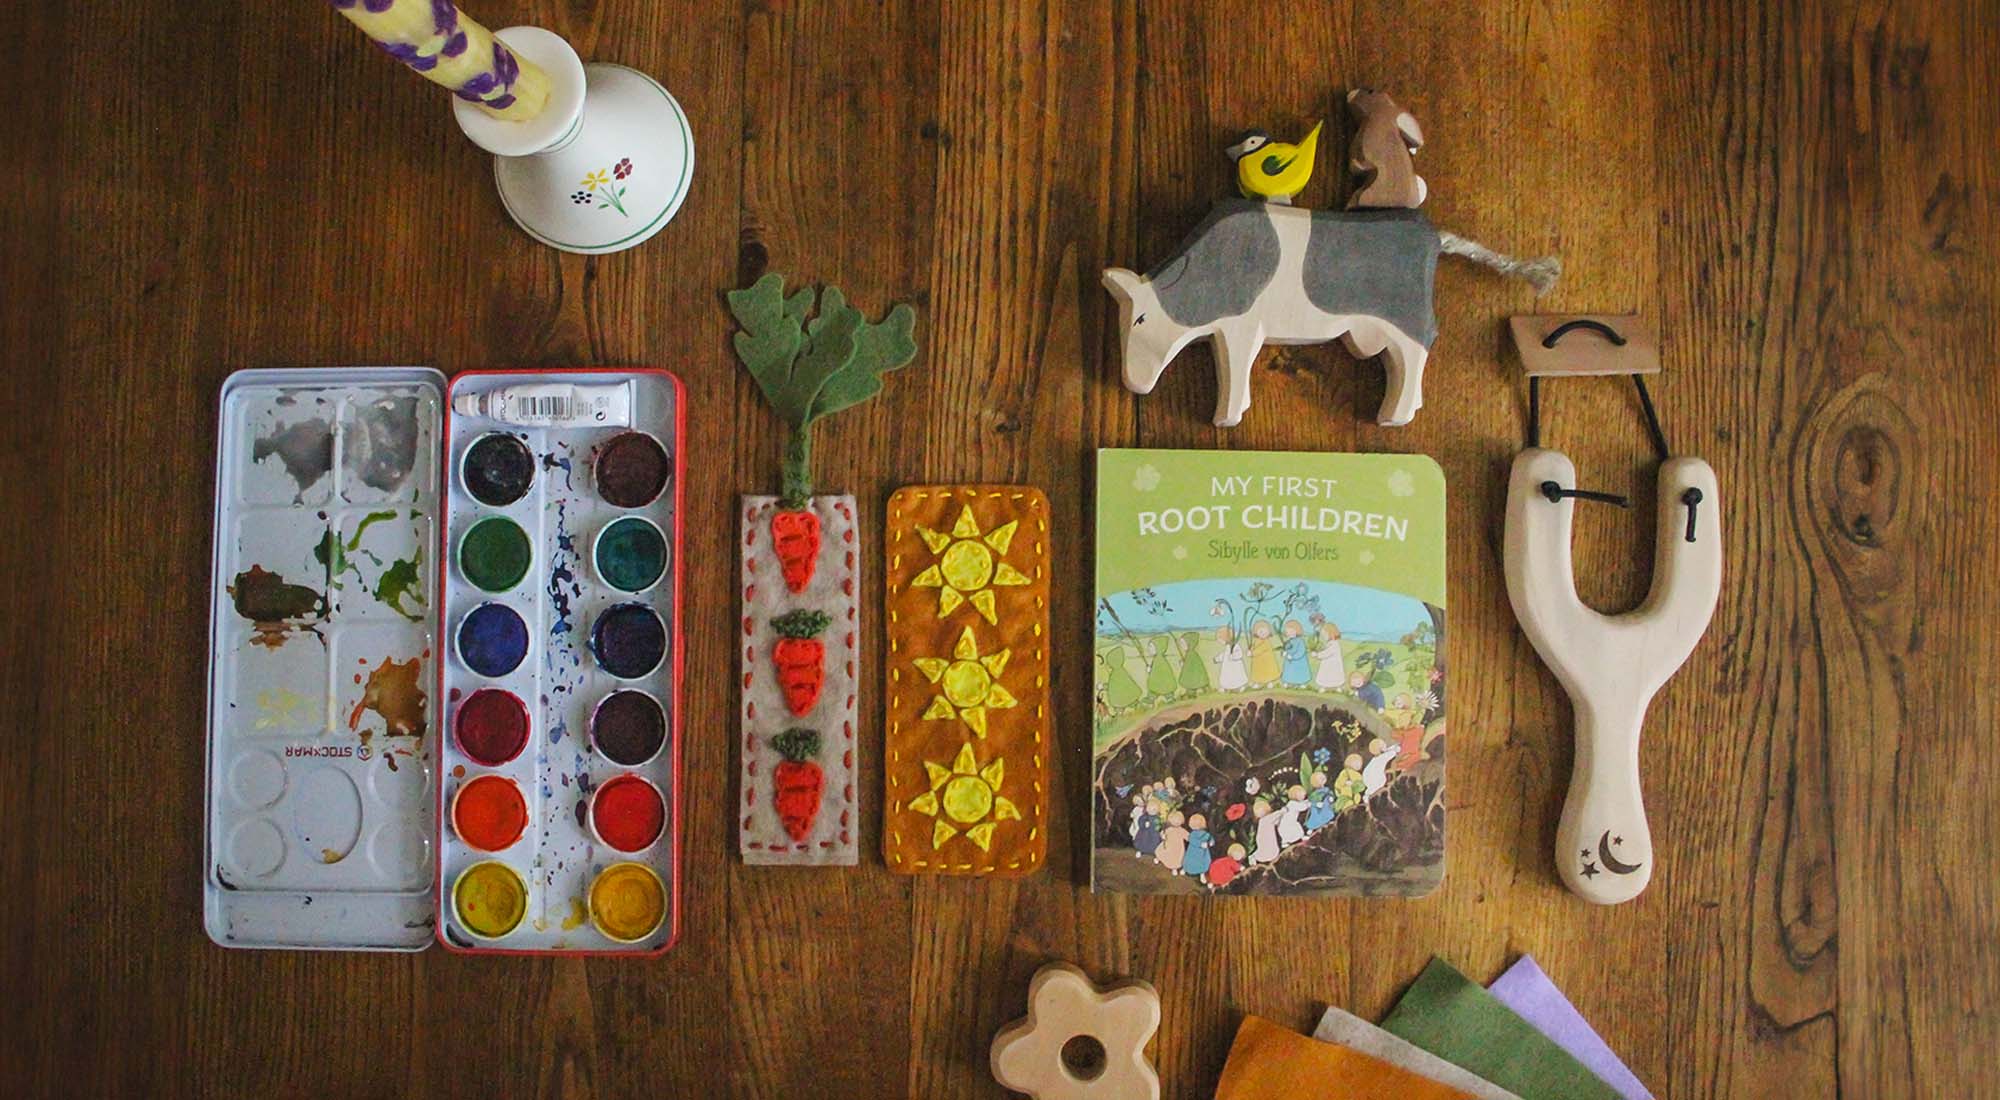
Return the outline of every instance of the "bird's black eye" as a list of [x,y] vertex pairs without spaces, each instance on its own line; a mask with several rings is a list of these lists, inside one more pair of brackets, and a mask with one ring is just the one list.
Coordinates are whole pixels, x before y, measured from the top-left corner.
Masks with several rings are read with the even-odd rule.
[[1145,313],[1140,313],[1134,318],[1133,323],[1134,327],[1135,327],[1143,323],[1146,318]]

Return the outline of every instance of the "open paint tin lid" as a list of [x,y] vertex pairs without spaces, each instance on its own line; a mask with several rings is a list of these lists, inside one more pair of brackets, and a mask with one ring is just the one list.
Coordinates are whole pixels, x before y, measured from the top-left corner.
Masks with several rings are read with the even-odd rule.
[[204,893],[206,930],[217,944],[240,947],[419,951],[434,938],[439,726],[435,692],[439,649],[435,593],[443,375],[422,367],[241,370],[226,380],[220,395],[211,615]]

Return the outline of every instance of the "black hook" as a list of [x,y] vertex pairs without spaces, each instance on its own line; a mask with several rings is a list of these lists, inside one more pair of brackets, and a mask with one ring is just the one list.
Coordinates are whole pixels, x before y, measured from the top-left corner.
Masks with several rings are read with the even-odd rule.
[[1698,487],[1689,487],[1680,495],[1680,500],[1688,508],[1687,521],[1685,531],[1685,541],[1692,543],[1696,540],[1696,512],[1698,504],[1704,499],[1704,495]]

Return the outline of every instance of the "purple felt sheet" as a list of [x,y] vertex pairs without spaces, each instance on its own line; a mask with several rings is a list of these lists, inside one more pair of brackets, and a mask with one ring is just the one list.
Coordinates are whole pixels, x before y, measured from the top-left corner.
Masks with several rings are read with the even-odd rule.
[[1653,1096],[1624,1064],[1530,956],[1523,956],[1489,986],[1488,992],[1569,1053],[1626,1100],[1653,1100]]

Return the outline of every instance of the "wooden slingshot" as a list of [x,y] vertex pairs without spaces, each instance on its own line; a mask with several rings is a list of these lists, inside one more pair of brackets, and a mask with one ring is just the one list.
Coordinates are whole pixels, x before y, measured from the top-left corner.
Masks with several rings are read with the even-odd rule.
[[[1649,881],[1655,858],[1643,809],[1639,771],[1639,738],[1646,710],[1656,691],[1680,668],[1706,629],[1719,595],[1722,564],[1721,518],[1715,472],[1699,457],[1671,455],[1643,377],[1659,370],[1656,340],[1637,317],[1513,317],[1510,323],[1530,384],[1529,445],[1515,459],[1508,488],[1503,560],[1510,601],[1524,632],[1573,700],[1576,746],[1571,782],[1557,834],[1556,864],[1567,887],[1590,902],[1609,905],[1637,897]],[[1606,616],[1582,604],[1574,589],[1571,554],[1572,514],[1576,499],[1627,504],[1621,496],[1579,489],[1570,457],[1540,445],[1540,378],[1579,375],[1632,375],[1660,464],[1658,475],[1658,528],[1652,587],[1641,606],[1623,615]]]

